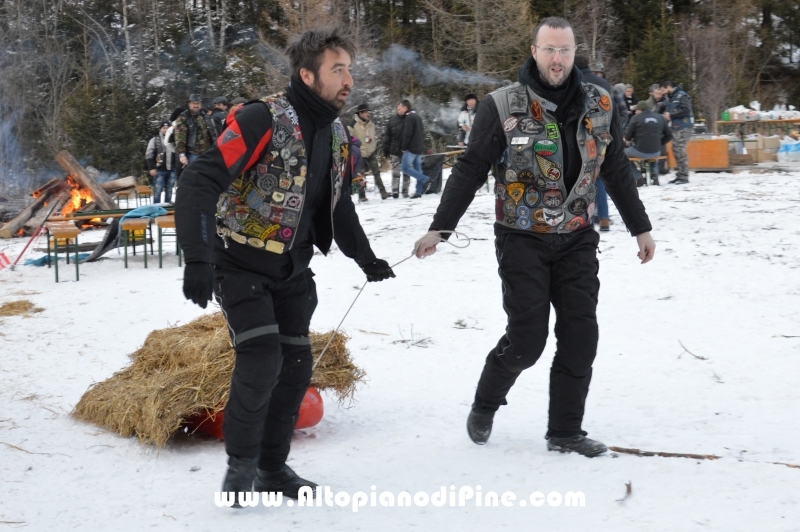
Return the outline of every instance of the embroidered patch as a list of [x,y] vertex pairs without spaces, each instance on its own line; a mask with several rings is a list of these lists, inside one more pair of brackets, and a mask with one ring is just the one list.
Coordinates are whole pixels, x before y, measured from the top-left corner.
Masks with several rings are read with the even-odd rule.
[[532,219],[538,222],[544,222],[544,213],[542,208],[533,211],[532,215]]
[[288,144],[292,137],[291,132],[287,129],[280,125],[276,125],[274,128],[274,132],[272,140],[274,146],[279,149],[282,148]]
[[582,214],[586,211],[588,204],[587,200],[583,198],[577,198],[570,203],[568,208],[570,212],[577,215]]
[[592,182],[591,176],[584,174],[576,183],[574,188],[574,192],[578,195],[585,195],[589,189]]
[[517,208],[516,213],[518,217],[527,218],[529,218],[530,214],[530,209],[526,206],[522,205]]
[[544,222],[551,226],[555,226],[562,222],[565,217],[563,210],[559,209],[552,210],[544,209]]
[[291,194],[287,194],[287,198],[285,204],[286,207],[290,209],[295,209],[299,210],[301,208],[303,201],[303,196],[299,194],[289,193]]
[[560,138],[559,131],[557,123],[549,123],[545,126],[547,133],[547,138],[552,140]]
[[503,207],[503,211],[505,215],[510,216],[514,216],[516,212],[516,204],[513,199],[509,199],[505,201]]
[[542,108],[540,104],[537,100],[533,100],[530,105],[531,114],[536,121],[542,121],[543,117],[543,113]]
[[518,173],[511,169],[507,169],[505,173],[505,181],[510,183],[512,182],[516,182],[518,178],[517,174]]
[[258,190],[253,190],[248,194],[246,202],[249,207],[257,210],[262,204],[265,198]]
[[545,224],[536,224],[532,226],[531,230],[536,233],[547,233],[551,232],[552,228],[549,225]]
[[523,195],[525,187],[524,184],[516,182],[517,183],[512,183],[507,185],[508,195],[518,204]]
[[605,95],[602,95],[598,103],[599,107],[602,109],[607,112],[609,111],[611,107],[611,103],[609,97]]
[[516,117],[513,116],[506,119],[503,124],[503,128],[505,132],[509,132],[516,128],[519,121]]
[[271,210],[270,217],[270,221],[274,223],[280,223],[282,219],[284,210],[283,208],[276,208]]
[[521,145],[525,145],[528,143],[529,137],[513,137],[510,144],[519,146]]
[[547,190],[544,194],[542,202],[545,207],[555,208],[560,206],[563,200],[562,194],[560,190]]
[[518,173],[518,181],[527,183],[531,182],[534,178],[534,173],[530,170],[523,170]]
[[544,130],[545,126],[540,122],[535,121],[529,117],[525,117],[520,120],[517,127],[520,132],[530,135],[537,135],[541,134]]
[[525,197],[525,202],[528,206],[533,207],[539,202],[540,197],[540,193],[537,189],[533,187],[526,188]]
[[592,135],[593,129],[592,121],[589,117],[585,117],[584,120],[584,126],[586,130],[589,135]]
[[523,92],[517,91],[513,91],[508,93],[509,112],[513,114],[525,113],[527,106],[527,95]]
[[554,154],[558,151],[558,145],[554,142],[550,140],[542,140],[534,143],[534,150],[536,154],[543,156],[550,156]]
[[285,209],[282,217],[281,224],[292,227],[297,227],[299,220],[299,211],[289,210],[291,209]]
[[585,143],[588,158],[593,159],[597,158],[597,150],[596,143],[594,139],[587,139]]
[[521,217],[516,219],[516,225],[521,229],[525,229],[525,230],[529,229],[531,225],[531,221],[527,218],[525,217]]
[[548,160],[541,156],[537,154],[536,159],[543,176],[551,180],[556,181],[561,178],[561,174],[560,170],[554,162]]
[[495,192],[497,200],[506,200],[506,188],[502,185],[498,184],[495,188]]
[[569,231],[573,231],[579,228],[584,223],[584,219],[580,216],[576,216],[570,220],[564,225],[564,229]]

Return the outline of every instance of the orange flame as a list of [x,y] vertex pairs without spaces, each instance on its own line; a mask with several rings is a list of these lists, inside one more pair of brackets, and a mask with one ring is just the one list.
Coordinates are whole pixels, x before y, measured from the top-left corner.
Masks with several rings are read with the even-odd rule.
[[70,198],[62,210],[62,215],[65,215],[71,212],[77,211],[94,200],[89,190],[81,188],[79,183],[72,178],[73,177],[68,175],[67,180],[70,192]]

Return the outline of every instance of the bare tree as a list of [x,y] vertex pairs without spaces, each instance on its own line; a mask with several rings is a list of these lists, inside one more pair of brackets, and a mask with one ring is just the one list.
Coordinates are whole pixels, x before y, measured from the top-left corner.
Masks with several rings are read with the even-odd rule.
[[515,0],[425,0],[425,5],[431,14],[435,40],[434,55],[443,61],[449,59],[460,66],[477,72],[494,76],[503,76],[519,67],[521,60],[528,54],[534,21],[528,3]]
[[583,49],[590,59],[604,62],[606,70],[606,77],[610,79],[619,79],[619,65],[612,59],[617,49],[620,32],[619,26],[620,21],[614,12],[609,0],[566,0],[565,4],[568,17],[575,33],[576,41],[580,49]]

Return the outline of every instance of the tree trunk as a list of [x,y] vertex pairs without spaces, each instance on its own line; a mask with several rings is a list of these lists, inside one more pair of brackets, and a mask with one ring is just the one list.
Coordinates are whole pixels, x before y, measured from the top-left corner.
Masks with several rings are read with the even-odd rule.
[[207,20],[207,24],[210,44],[210,49],[214,50],[215,43],[214,30],[213,26],[213,22],[211,10],[211,0],[205,0],[205,4]]
[[227,0],[218,0],[218,9],[220,16],[220,24],[219,47],[219,54],[221,55],[224,53],[226,28],[227,20],[226,21],[227,12],[226,8]]
[[128,9],[127,0],[122,0],[123,20],[123,29],[126,47],[126,64],[129,87],[132,89],[134,85],[133,74],[133,62],[130,35],[128,24]]
[[83,187],[91,192],[92,197],[99,207],[104,210],[110,210],[119,208],[106,191],[102,188],[88,175],[86,171],[68,151],[64,150],[56,156],[56,160],[69,175]]

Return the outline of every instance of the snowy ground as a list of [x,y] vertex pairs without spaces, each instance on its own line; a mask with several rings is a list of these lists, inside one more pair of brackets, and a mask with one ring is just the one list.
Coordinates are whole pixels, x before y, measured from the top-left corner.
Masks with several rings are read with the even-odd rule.
[[[609,445],[655,451],[719,455],[717,461],[608,454],[594,459],[545,451],[548,369],[555,345],[552,335],[542,360],[520,378],[496,419],[491,441],[483,448],[469,442],[464,425],[483,360],[505,327],[492,240],[493,198],[483,189],[458,228],[474,239],[467,250],[443,246],[433,258],[399,264],[396,279],[368,286],[345,323],[354,357],[370,376],[351,409],[339,408],[327,397],[325,417],[317,427],[296,432],[289,464],[301,474],[336,491],[432,492],[450,485],[517,494],[513,507],[475,507],[474,499],[462,507],[361,508],[357,514],[348,507],[218,509],[213,502],[226,467],[222,442],[184,437],[159,451],[74,420],[67,415],[89,385],[120,369],[151,330],[191,320],[204,312],[183,299],[180,289],[182,273],[173,254],[160,271],[154,259],[144,271],[140,254],[126,271],[119,256],[81,267],[81,281],[53,284],[52,269],[29,267],[0,271],[0,303],[26,297],[45,310],[32,316],[0,319],[0,524],[34,530],[182,529],[220,531],[270,528],[276,530],[490,530],[800,530],[800,470],[771,462],[800,464],[797,379],[800,350],[800,231],[797,224],[799,172],[756,174],[693,174],[691,185],[640,188],[655,229],[656,259],[644,267],[635,259],[636,247],[612,207],[612,230],[601,238],[600,344],[584,428]],[[356,207],[378,255],[394,263],[408,256],[415,240],[424,233],[440,198],[381,201],[373,191],[369,202]],[[320,302],[311,327],[325,331],[336,326],[364,279],[356,264],[336,252],[313,260]],[[584,507],[520,506],[519,501],[534,492],[584,492]],[[25,243],[19,238],[5,248],[12,261]],[[62,280],[74,280],[74,270],[64,267]],[[628,481],[633,492],[623,501]]]

